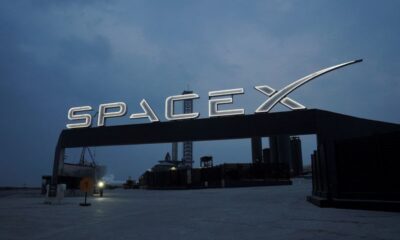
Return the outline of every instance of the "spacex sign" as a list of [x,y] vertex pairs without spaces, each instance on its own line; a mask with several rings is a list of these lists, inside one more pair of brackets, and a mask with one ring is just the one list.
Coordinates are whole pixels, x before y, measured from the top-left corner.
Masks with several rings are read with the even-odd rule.
[[[349,65],[357,63],[362,61],[362,59],[347,62],[333,66],[317,71],[293,82],[279,90],[277,90],[267,85],[255,86],[254,89],[268,97],[255,111],[255,113],[262,113],[269,112],[276,104],[281,104],[293,110],[305,109],[306,107],[294,100],[288,97],[291,92],[308,82],[326,73]],[[245,111],[241,108],[225,110],[219,109],[219,106],[233,103],[233,96],[245,93],[243,88],[229,89],[208,92],[208,113],[209,117],[216,117],[238,115],[243,115]],[[165,99],[165,110],[164,115],[166,120],[171,121],[177,120],[192,119],[198,118],[200,114],[198,112],[186,113],[175,113],[174,108],[175,102],[180,101],[198,99],[199,95],[195,93],[170,96]],[[83,128],[90,127],[92,123],[92,115],[88,112],[94,109],[90,106],[71,107],[68,112],[68,119],[74,122],[65,125],[68,128]],[[123,102],[114,102],[112,103],[100,104],[98,108],[97,126],[104,126],[107,118],[123,117],[127,112],[127,105]],[[140,103],[143,112],[137,113],[132,113],[129,118],[131,119],[146,118],[151,122],[160,122],[159,117],[144,98]]]

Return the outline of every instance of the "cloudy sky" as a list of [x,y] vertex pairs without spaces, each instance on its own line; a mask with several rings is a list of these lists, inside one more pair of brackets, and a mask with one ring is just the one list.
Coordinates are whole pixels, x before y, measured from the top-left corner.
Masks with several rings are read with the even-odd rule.
[[[252,89],[256,85],[269,85],[278,89],[298,78],[325,67],[362,57],[365,62],[327,74],[299,89],[290,96],[310,108],[317,108],[366,118],[399,123],[400,69],[400,3],[396,1],[200,1],[49,1],[43,0],[21,1],[5,0],[0,2],[0,99],[2,106],[0,121],[0,186],[40,185],[41,175],[51,173],[55,145],[59,134],[67,123],[67,112],[70,107],[88,105],[97,108],[100,103],[123,101],[128,104],[128,113],[140,112],[139,101],[145,97],[164,122],[163,106],[165,97],[177,94],[188,88],[201,95],[195,103],[195,108],[203,118],[207,117],[207,91],[243,87],[246,94],[235,99],[236,105],[246,108],[246,114],[251,114],[266,98]],[[117,179],[136,178],[171,149],[168,144],[130,146],[94,148],[97,161],[108,166],[109,174],[113,174]],[[216,162],[250,162],[250,145],[248,139],[195,144],[194,155],[197,167],[199,156],[212,153]],[[313,138],[305,137],[303,150],[306,164],[313,147]],[[109,125],[142,123],[142,120],[130,120],[126,118],[109,120]],[[76,162],[79,158],[79,149],[67,151],[67,161]]]

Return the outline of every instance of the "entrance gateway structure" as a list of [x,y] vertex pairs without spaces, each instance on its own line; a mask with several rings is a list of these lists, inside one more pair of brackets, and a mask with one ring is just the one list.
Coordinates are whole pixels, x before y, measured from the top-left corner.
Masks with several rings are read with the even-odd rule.
[[[400,154],[400,124],[395,124],[358,118],[316,109],[271,113],[260,113],[252,115],[243,115],[215,118],[128,125],[88,128],[65,129],[61,132],[56,146],[53,170],[52,185],[57,184],[57,177],[64,163],[64,148],[81,147],[123,145],[215,140],[238,139],[252,139],[252,145],[260,141],[253,141],[258,138],[282,135],[298,135],[315,134],[317,139],[317,150],[313,158],[313,184],[312,195],[308,197],[309,201],[322,207],[340,207],[382,209],[387,210],[400,209],[400,181],[398,177]],[[252,147],[253,151],[261,151],[260,147]],[[365,154],[367,150],[372,154]]]
[[[65,148],[138,144],[182,142],[235,139],[251,139],[253,156],[262,156],[261,138],[282,135],[298,135],[315,134],[317,138],[317,150],[312,156],[313,189],[309,201],[322,207],[326,206],[391,210],[400,210],[400,179],[398,175],[400,167],[400,125],[358,118],[316,109],[306,110],[304,106],[287,97],[290,92],[319,76],[337,69],[363,61],[355,60],[323,69],[297,80],[278,91],[266,85],[254,87],[269,97],[256,111],[255,115],[244,115],[244,110],[240,109],[225,111],[218,111],[218,104],[232,103],[232,98],[210,99],[209,104],[209,119],[196,119],[199,113],[174,114],[173,101],[191,98],[199,98],[197,94],[172,96],[167,98],[165,115],[167,120],[189,119],[185,121],[160,122],[144,99],[140,104],[146,113],[132,114],[130,118],[149,118],[153,123],[103,127],[105,118],[125,115],[126,107],[125,103],[117,103],[120,111],[106,114],[106,108],[115,107],[115,103],[100,105],[98,121],[98,127],[88,128],[91,123],[91,114],[76,114],[76,112],[91,110],[90,106],[71,108],[68,114],[69,120],[86,120],[82,123],[68,124],[69,129],[63,130],[59,137],[55,152],[52,180],[49,196],[55,196],[58,177],[63,168]],[[214,91],[209,93],[209,97],[243,93],[243,89],[233,89],[225,91]],[[278,102],[296,111],[273,113],[268,113]]]

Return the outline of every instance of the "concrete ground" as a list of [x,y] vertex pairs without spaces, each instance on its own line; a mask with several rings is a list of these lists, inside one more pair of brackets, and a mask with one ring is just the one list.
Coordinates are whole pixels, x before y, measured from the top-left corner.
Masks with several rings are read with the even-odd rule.
[[35,194],[22,194],[18,191],[14,194],[0,194],[0,239],[130,239],[244,239],[352,239],[400,239],[400,213],[336,209],[321,209],[305,201],[306,196],[311,191],[311,180],[297,179],[292,186],[279,186],[227,189],[180,190],[172,191],[134,190],[106,190],[103,198],[90,197],[91,207],[80,207],[79,203],[84,200],[80,197],[66,198],[61,205],[45,205],[42,198]]

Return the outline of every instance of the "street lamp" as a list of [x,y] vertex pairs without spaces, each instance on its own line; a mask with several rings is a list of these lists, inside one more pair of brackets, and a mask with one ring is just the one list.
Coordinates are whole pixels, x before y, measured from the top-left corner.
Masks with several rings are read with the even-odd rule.
[[100,197],[103,197],[103,190],[105,186],[105,182],[103,181],[99,181],[97,185],[99,189],[100,195]]

